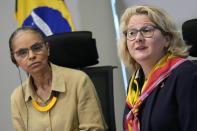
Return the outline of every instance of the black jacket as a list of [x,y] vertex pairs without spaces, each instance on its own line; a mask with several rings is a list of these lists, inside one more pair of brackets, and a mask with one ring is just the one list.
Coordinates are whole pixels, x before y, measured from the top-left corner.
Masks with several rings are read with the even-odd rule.
[[[159,84],[147,98],[140,108],[138,117],[140,121],[140,131],[197,131],[197,66],[190,61],[186,61],[178,66],[164,81]],[[124,114],[124,119],[126,115],[130,110],[129,106],[126,103]],[[123,129],[124,127],[124,120],[123,118]],[[163,84],[161,84],[164,83],[164,87]]]

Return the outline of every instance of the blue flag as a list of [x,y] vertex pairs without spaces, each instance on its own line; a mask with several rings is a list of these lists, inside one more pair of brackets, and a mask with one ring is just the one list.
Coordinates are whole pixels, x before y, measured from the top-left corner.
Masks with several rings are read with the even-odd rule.
[[69,12],[64,1],[62,0],[16,0],[16,8],[15,17],[17,21],[18,19],[18,25],[19,27],[24,26],[33,26],[39,29],[47,36],[58,33],[69,32],[74,31],[74,26]]

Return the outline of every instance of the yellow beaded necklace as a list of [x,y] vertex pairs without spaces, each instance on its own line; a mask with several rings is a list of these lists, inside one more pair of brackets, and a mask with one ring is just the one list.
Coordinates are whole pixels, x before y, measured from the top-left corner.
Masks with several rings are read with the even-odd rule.
[[49,111],[55,104],[57,100],[57,98],[59,94],[59,92],[54,91],[53,93],[53,97],[51,101],[50,101],[48,105],[44,106],[40,106],[34,99],[31,100],[34,107],[39,111],[46,112],[44,111]]

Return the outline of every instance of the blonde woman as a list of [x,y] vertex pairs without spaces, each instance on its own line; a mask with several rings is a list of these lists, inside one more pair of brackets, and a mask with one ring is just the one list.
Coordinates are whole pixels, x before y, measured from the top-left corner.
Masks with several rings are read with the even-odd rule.
[[126,9],[121,18],[120,30],[121,34],[121,38],[118,43],[119,47],[119,54],[126,66],[134,72],[129,82],[127,93],[126,104],[123,119],[123,125],[124,131],[197,131],[197,106],[196,102],[197,96],[196,94],[197,90],[197,67],[192,62],[187,59],[189,53],[188,52],[189,47],[185,45],[181,34],[168,14],[164,10],[151,6],[135,6]]

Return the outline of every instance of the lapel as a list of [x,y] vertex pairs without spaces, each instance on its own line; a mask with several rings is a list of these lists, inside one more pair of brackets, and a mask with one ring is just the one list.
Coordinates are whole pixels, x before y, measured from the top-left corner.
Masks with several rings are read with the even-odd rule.
[[142,120],[143,126],[141,130],[142,131],[148,131],[152,129],[150,129],[151,121],[151,116],[154,104],[157,96],[160,89],[160,84],[159,84],[150,95],[150,97],[149,95],[145,104],[146,105],[144,109],[143,108],[144,113],[143,111],[143,116]]

